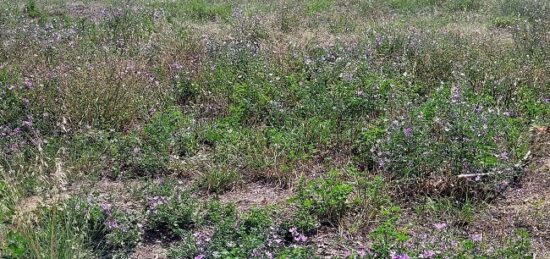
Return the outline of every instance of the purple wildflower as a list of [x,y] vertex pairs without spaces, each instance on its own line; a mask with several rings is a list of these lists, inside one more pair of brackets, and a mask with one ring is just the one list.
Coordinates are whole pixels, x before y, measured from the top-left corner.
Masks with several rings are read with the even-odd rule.
[[112,208],[111,204],[107,203],[101,203],[100,206],[103,211],[107,214],[111,214],[111,208]]
[[17,134],[21,133],[21,129],[18,127],[14,129],[11,133],[11,135],[19,135]]
[[431,250],[427,250],[425,251],[422,253],[421,253],[419,257],[422,258],[431,258],[435,256],[435,252]]
[[111,230],[114,229],[118,228],[119,227],[117,222],[115,221],[117,220],[111,219],[107,221],[106,224],[107,228]]
[[296,227],[292,227],[294,228],[289,229],[289,231],[292,235],[295,242],[305,242],[307,241],[307,237],[304,235],[298,232],[297,228]]
[[14,144],[10,145],[10,151],[14,153],[18,151],[18,145],[16,143],[12,143]]
[[194,259],[204,259],[206,256],[204,254],[200,254],[196,256],[195,255]]
[[509,158],[509,156],[507,152],[503,152],[499,155],[500,159],[504,160],[508,160]]
[[159,206],[167,202],[167,198],[166,197],[154,196],[156,197],[149,198],[148,203],[150,211],[155,209]]
[[27,119],[22,122],[23,125],[28,127],[31,128],[32,128],[33,124],[33,120],[32,116],[28,116]]
[[412,127],[408,127],[404,129],[403,132],[406,137],[411,137],[413,135],[413,131]]
[[24,83],[24,86],[28,88],[32,88],[34,84],[33,83],[31,79],[27,77],[25,77],[24,80],[23,85]]
[[361,256],[361,258],[366,256],[366,251],[361,249],[362,250],[358,250],[357,253],[360,258]]
[[433,226],[438,230],[439,230],[443,229],[447,227],[447,224],[445,223],[435,223]]
[[289,228],[289,232],[293,235],[298,235],[297,229],[298,228],[294,227],[290,229]]
[[174,70],[179,70],[183,68],[183,66],[177,62],[173,63],[170,67]]
[[392,255],[391,258],[394,259],[410,259],[410,257],[406,254],[400,254],[398,255]]
[[461,88],[460,84],[457,84],[452,90],[452,95],[451,99],[452,103],[459,103],[461,98]]
[[305,242],[307,241],[307,237],[302,234],[300,234],[296,237],[294,237],[294,240],[297,242]]
[[479,242],[483,241],[482,240],[482,234],[475,233],[477,234],[472,234],[470,237],[472,241]]

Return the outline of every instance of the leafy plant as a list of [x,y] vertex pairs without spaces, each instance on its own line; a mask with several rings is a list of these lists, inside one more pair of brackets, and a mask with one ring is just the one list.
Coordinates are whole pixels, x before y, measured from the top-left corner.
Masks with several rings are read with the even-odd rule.
[[173,190],[171,195],[155,195],[148,198],[147,232],[151,235],[158,236],[162,238],[175,239],[182,236],[188,231],[200,225],[202,218],[200,215],[200,207],[198,201],[187,191],[183,191]]
[[307,183],[302,182],[302,183],[298,189],[298,193],[292,200],[297,206],[300,212],[313,215],[321,222],[337,225],[339,220],[349,211],[349,206],[348,199],[354,188],[340,179],[340,174],[336,171],[331,171],[327,176]]
[[406,250],[403,244],[409,239],[408,235],[403,231],[399,230],[396,225],[399,218],[399,214],[400,210],[398,207],[390,207],[383,210],[382,214],[385,218],[380,225],[369,234],[373,241],[372,249],[375,255],[382,258],[390,256],[391,253],[398,254],[402,254],[406,252]]

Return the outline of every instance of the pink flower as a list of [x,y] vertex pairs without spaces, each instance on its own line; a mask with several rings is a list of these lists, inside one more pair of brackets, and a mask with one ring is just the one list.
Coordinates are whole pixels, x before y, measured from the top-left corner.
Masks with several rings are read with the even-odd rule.
[[100,206],[103,211],[108,214],[111,214],[111,208],[112,208],[111,204],[107,203],[101,203]]
[[391,259],[410,259],[410,257],[406,254],[401,254],[399,255],[393,255],[392,254]]
[[422,254],[421,253],[419,257],[422,258],[433,258],[431,257],[435,256],[435,252],[431,250],[428,250],[424,251]]
[[477,234],[472,234],[470,237],[472,241],[479,242],[483,241],[482,240],[482,234],[475,233]]
[[292,235],[295,242],[305,242],[307,241],[307,237],[300,233],[298,231],[296,227],[292,227],[294,228],[289,229],[289,231]]
[[407,127],[409,128],[405,128],[403,131],[405,136],[407,137],[411,137],[413,135],[413,131],[412,127]]
[[307,241],[307,237],[302,234],[301,234],[295,239],[299,242],[305,242]]
[[289,228],[289,232],[293,235],[298,235],[297,229],[298,228],[294,227],[290,229]]
[[204,259],[205,257],[205,255],[201,254],[198,255],[193,258],[196,259]]
[[180,64],[176,62],[174,63],[170,66],[170,67],[175,70],[179,70],[183,68],[184,67]]
[[33,83],[31,79],[27,77],[25,77],[24,80],[23,85],[24,83],[24,86],[28,88],[32,88],[33,87]]
[[119,226],[117,222],[113,219],[108,220],[106,223],[105,223],[108,229],[112,230],[113,229],[119,228]]
[[447,224],[445,223],[436,223],[433,225],[436,229],[440,230],[443,229],[447,227]]

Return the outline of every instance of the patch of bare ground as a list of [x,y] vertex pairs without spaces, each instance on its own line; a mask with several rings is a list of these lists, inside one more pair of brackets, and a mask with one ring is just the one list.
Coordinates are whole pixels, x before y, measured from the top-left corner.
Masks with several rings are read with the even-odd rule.
[[323,227],[318,230],[316,235],[311,238],[310,242],[317,246],[316,256],[323,258],[345,257],[353,252],[357,254],[365,253],[367,250],[367,238],[365,235],[355,234],[354,235],[341,233],[332,228],[327,227]]
[[233,203],[241,211],[246,211],[255,207],[263,207],[273,205],[281,204],[287,201],[292,194],[291,190],[282,188],[274,185],[268,185],[260,183],[251,183],[232,190],[219,196],[221,203]]
[[152,244],[140,244],[137,246],[132,254],[130,254],[129,258],[136,259],[163,259],[167,258],[167,250],[161,244],[157,244],[156,243]]
[[516,229],[521,228],[528,230],[532,238],[533,253],[538,258],[550,258],[550,127],[535,127],[532,129],[533,133],[532,147],[533,157],[522,180],[518,188],[511,189],[506,192],[503,197],[496,202],[491,204],[487,214],[477,220],[473,225],[473,229],[487,236],[487,240],[501,240],[509,238],[513,234]]
[[125,211],[135,210],[139,210],[143,205],[137,201],[132,193],[132,190],[135,190],[141,187],[144,184],[138,180],[116,181],[105,178],[95,183],[90,187],[93,197],[99,201],[103,201],[111,203],[115,207],[121,209]]

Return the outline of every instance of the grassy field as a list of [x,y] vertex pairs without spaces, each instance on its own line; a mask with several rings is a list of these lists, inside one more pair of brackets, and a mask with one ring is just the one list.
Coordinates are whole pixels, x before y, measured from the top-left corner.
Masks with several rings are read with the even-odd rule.
[[550,258],[550,0],[120,0],[4,0],[0,2],[0,258],[406,258]]

